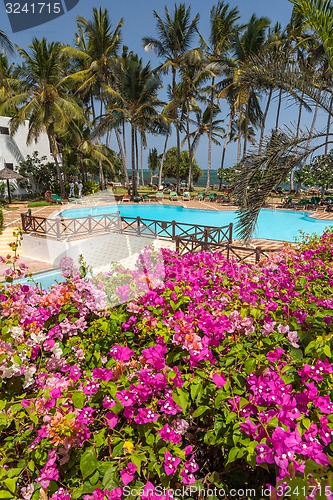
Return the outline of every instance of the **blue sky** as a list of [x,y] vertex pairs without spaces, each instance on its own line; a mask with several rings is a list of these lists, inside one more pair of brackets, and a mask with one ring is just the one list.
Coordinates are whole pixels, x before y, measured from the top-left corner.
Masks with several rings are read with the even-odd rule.
[[[153,14],[154,9],[162,16],[166,5],[171,12],[176,2],[167,0],[101,0],[93,3],[88,0],[80,0],[77,6],[61,17],[36,28],[16,33],[12,33],[5,11],[4,3],[0,3],[1,28],[15,44],[27,48],[34,35],[38,38],[46,37],[49,41],[53,40],[72,44],[76,27],[76,19],[79,15],[90,19],[93,6],[108,9],[113,26],[117,24],[120,18],[124,17],[123,36],[123,43],[146,61],[151,60],[153,66],[157,65],[159,61],[153,54],[144,52],[141,42],[143,36],[156,36],[155,28],[156,24]],[[232,7],[238,7],[241,15],[241,21],[245,23],[254,12],[258,16],[268,16],[274,24],[278,20],[283,27],[288,23],[292,9],[292,4],[287,0],[242,0],[238,1],[230,0],[228,4]],[[193,0],[185,3],[191,7],[192,15],[200,14],[199,30],[205,39],[209,37],[209,17],[211,7],[217,3],[212,0]],[[289,124],[296,121],[297,111],[286,102],[284,111],[282,115],[282,123]],[[202,140],[197,153],[197,159],[201,168],[206,169],[207,147],[206,141]],[[220,147],[213,147],[212,168],[218,168],[220,163]],[[227,166],[232,166],[236,159],[236,147],[231,147],[227,155]],[[163,140],[150,138],[148,148],[156,146],[161,153]],[[308,114],[304,116],[304,121],[308,126],[311,118]],[[224,108],[224,115],[227,124],[227,108]],[[172,137],[170,145],[176,139]],[[269,119],[273,120],[273,116]]]

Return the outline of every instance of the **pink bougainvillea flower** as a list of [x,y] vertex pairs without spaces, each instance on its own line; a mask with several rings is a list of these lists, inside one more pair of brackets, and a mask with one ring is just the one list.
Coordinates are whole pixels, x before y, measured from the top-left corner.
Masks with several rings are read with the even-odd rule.
[[130,360],[131,357],[135,354],[133,350],[125,346],[115,345],[110,349],[109,355],[113,357],[115,360],[120,361],[126,362]]
[[181,461],[179,457],[176,457],[172,456],[170,452],[166,452],[164,455],[164,462],[163,464],[164,470],[167,476],[174,475]]
[[126,485],[133,481],[136,470],[137,472],[137,467],[134,463],[130,462],[129,461],[127,468],[120,471],[121,478],[124,485]]
[[226,377],[225,379],[224,375],[220,375],[216,373],[214,373],[212,377],[212,379],[214,383],[218,388],[221,388],[225,385],[226,381]]

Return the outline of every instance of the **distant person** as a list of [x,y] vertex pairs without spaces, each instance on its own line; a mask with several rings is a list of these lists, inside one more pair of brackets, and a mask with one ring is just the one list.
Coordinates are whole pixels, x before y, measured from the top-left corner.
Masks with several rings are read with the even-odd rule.
[[73,181],[72,180],[69,184],[70,191],[69,192],[69,197],[74,197],[74,191],[75,185]]
[[80,198],[82,197],[82,193],[83,185],[81,181],[79,181],[77,185],[78,189],[78,197]]

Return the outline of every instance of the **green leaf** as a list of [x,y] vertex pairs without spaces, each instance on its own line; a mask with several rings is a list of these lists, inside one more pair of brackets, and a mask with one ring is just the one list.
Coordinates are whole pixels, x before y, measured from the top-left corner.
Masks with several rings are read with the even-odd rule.
[[82,409],[84,405],[85,400],[85,396],[83,392],[79,391],[77,391],[72,394],[72,402],[75,408],[80,409]]
[[12,493],[6,490],[0,490],[0,499],[13,499],[14,497]]
[[234,462],[237,458],[238,452],[239,452],[239,448],[237,447],[233,447],[229,452],[227,463],[227,464],[230,463]]
[[137,470],[138,474],[142,473],[141,472],[141,461],[140,457],[134,454],[133,453],[130,457],[131,461],[136,465],[138,469]]
[[249,358],[244,362],[244,366],[247,374],[249,374],[255,370],[256,366],[256,360],[253,358]]
[[116,488],[118,485],[116,481],[117,477],[117,475],[114,467],[112,465],[105,473],[103,479],[102,484],[104,488],[110,490]]
[[301,349],[293,348],[290,351],[290,353],[293,359],[298,360],[302,360],[303,358],[303,353]]
[[91,447],[92,448],[88,448],[82,456],[80,462],[80,468],[83,478],[84,479],[85,479],[91,475],[97,470],[99,463],[95,455],[93,448]]
[[332,356],[330,346],[326,344],[323,349],[324,354],[328,357],[330,358]]
[[18,478],[19,477],[14,477],[16,478],[8,478],[3,481],[6,486],[10,492],[14,494],[16,489],[16,485]]
[[173,392],[173,398],[176,403],[177,404],[185,411],[188,405],[189,396],[188,393],[187,393],[182,390],[178,388],[176,388],[176,392]]
[[198,417],[204,413],[208,410],[210,410],[210,407],[206,406],[200,406],[200,407],[196,409],[192,415],[193,419],[194,418]]

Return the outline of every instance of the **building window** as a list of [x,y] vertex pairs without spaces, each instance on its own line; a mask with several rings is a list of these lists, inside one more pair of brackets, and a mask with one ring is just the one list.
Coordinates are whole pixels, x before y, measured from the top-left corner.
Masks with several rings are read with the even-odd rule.
[[7,168],[11,170],[13,170],[14,164],[12,163],[5,163],[5,168]]
[[0,125],[0,134],[7,135],[9,135],[9,128],[7,127],[1,127]]

